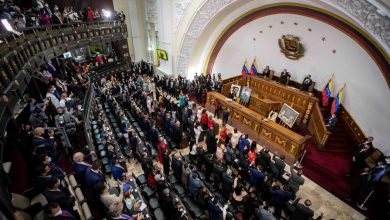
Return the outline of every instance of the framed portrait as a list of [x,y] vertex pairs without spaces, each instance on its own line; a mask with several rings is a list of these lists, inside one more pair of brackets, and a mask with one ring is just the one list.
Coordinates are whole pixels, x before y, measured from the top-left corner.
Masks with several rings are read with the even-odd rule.
[[240,92],[241,86],[237,85],[231,85],[231,88],[230,93],[232,94],[233,98],[234,99],[235,99],[239,98],[240,94]]
[[240,99],[242,103],[248,104],[249,102],[250,97],[251,95],[252,89],[248,87],[243,87],[243,89],[241,91]]
[[278,118],[291,128],[292,128],[295,122],[299,115],[300,114],[296,111],[290,106],[285,103],[284,103],[278,115]]

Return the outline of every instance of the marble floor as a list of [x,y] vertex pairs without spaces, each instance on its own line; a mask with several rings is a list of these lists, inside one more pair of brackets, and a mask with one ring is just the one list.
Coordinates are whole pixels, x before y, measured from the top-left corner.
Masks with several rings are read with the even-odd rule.
[[[302,200],[309,199],[312,201],[311,209],[315,212],[314,219],[322,213],[323,213],[323,220],[329,220],[333,219],[342,220],[362,220],[366,219],[366,217],[344,202],[324,189],[320,186],[305,176],[305,181],[304,185],[300,187],[300,189],[297,194],[297,196],[302,198]],[[127,164],[127,167],[129,174],[133,173],[137,176],[143,173],[140,163],[138,163],[134,160],[132,160]],[[186,147],[185,149],[178,150],[184,155],[188,154],[189,150]],[[227,124],[228,133],[232,133],[234,128]],[[216,123],[222,124],[221,119],[214,119]],[[288,173],[290,168],[287,164],[285,169]],[[258,146],[258,150],[262,150],[262,146]],[[199,116],[201,111],[200,107],[198,112]],[[205,143],[199,143],[205,147]],[[212,114],[210,111],[208,114]]]

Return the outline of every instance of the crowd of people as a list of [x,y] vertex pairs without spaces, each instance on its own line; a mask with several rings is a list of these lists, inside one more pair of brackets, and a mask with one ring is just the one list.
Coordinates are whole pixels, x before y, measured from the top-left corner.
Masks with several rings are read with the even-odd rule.
[[4,0],[0,2],[0,19],[7,19],[9,23],[13,26],[15,30],[21,31],[27,27],[42,26],[40,25],[46,26],[56,24],[62,24],[80,22],[87,22],[98,21],[115,20],[123,22],[125,21],[125,15],[123,11],[119,12],[102,9],[97,8],[93,9],[89,7],[82,9],[77,8],[71,5],[65,6],[63,9],[56,5],[51,5],[50,1],[38,0],[33,1],[33,7],[28,9],[22,8],[12,0]]
[[[166,202],[173,198],[167,198],[171,189],[168,185],[173,175],[192,201],[199,206],[201,210],[207,210],[206,219],[276,219],[281,216],[290,216],[294,219],[307,219],[314,216],[314,212],[310,209],[311,201],[305,199],[304,203],[299,203],[300,198],[295,197],[304,180],[301,167],[292,167],[289,180],[285,180],[285,167],[284,156],[276,153],[272,157],[267,148],[260,149],[255,141],[250,142],[247,135],[239,135],[236,128],[233,134],[228,134],[226,126],[228,119],[228,112],[224,110],[213,116],[217,117],[221,114],[224,122],[220,127],[211,114],[207,113],[201,106],[191,102],[190,97],[195,94],[196,88],[218,90],[218,81],[221,82],[219,75],[217,81],[212,77],[196,76],[193,81],[180,78],[160,77],[156,76],[150,77],[132,72],[119,74],[103,80],[97,87],[97,92],[102,100],[106,100],[121,120],[121,129],[128,141],[123,144],[132,149],[132,156],[139,160],[147,180],[147,185],[155,190],[160,200],[164,214],[171,219],[182,219],[179,211],[175,212],[170,209],[175,206],[175,202]],[[134,118],[142,129],[144,137],[151,145],[141,145],[134,136],[136,132],[130,128],[129,116]],[[189,147],[189,158],[184,157],[175,149]],[[117,199],[123,200],[122,196],[113,196]],[[186,209],[192,210],[192,205]],[[198,101],[203,102],[202,97]],[[108,194],[106,190],[101,192]]]

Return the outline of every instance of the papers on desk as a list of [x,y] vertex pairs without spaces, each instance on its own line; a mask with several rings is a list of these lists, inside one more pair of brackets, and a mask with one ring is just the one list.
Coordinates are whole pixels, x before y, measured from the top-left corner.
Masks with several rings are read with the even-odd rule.
[[225,100],[229,102],[234,101],[230,98],[225,98]]
[[143,201],[140,208],[141,211],[143,211],[147,206]]

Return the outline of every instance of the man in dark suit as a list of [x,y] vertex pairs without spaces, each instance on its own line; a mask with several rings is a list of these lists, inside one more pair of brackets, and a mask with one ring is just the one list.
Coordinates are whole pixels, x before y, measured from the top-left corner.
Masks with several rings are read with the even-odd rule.
[[291,75],[287,71],[285,68],[283,72],[282,71],[279,79],[279,83],[285,85],[287,85],[289,80],[291,77]]
[[290,173],[291,175],[288,182],[287,188],[293,192],[295,195],[299,189],[300,186],[304,184],[305,180],[302,176],[302,170],[300,167],[297,172],[294,170],[294,166],[290,166]]
[[284,155],[278,156],[278,154],[279,153],[275,152],[272,158],[273,162],[272,160],[270,167],[271,165],[271,170],[273,174],[273,176],[276,180],[279,179],[284,172],[285,167],[286,165],[284,161]]
[[[73,156],[73,166],[75,171],[76,177],[79,179],[77,180],[83,181],[85,172],[87,169],[91,167],[91,164],[85,161],[85,158],[83,153],[81,152],[76,152]],[[92,155],[96,153],[92,152],[89,154]]]
[[103,163],[99,160],[95,160],[92,165],[92,167],[87,169],[85,172],[84,177],[84,181],[87,187],[92,187],[98,183],[100,182],[104,182],[105,180],[105,178],[101,170],[102,164]]
[[250,167],[249,165],[250,179],[250,181],[251,185],[255,187],[257,192],[261,192],[261,189],[265,176],[261,171],[260,166],[255,167],[252,163]]
[[209,128],[207,132],[206,141],[207,151],[212,154],[214,154],[216,150],[216,145],[217,143],[214,132],[214,128],[210,128],[210,130]]
[[262,165],[265,170],[269,170],[268,169],[270,166],[271,161],[271,157],[269,153],[269,150],[265,148],[263,148],[260,152],[258,156],[256,158],[256,164],[258,164]]
[[309,73],[304,79],[302,82],[301,87],[301,91],[308,91],[308,90],[312,83],[311,75]]
[[[292,215],[291,220],[309,220],[313,219],[314,213],[314,211],[308,207],[312,206],[310,205],[312,204],[310,200],[308,199],[305,200],[304,204],[299,203],[299,200],[302,198],[297,198],[294,202],[295,211],[294,211]],[[321,220],[323,215],[323,213],[322,212],[320,216],[315,219],[317,220]]]
[[279,185],[276,184],[276,182],[274,182],[270,191],[271,198],[268,204],[275,207],[275,213],[274,213],[276,217],[280,217],[282,209],[285,207],[285,203],[293,198],[293,196],[291,192],[281,189]]
[[222,189],[225,202],[226,201],[229,199],[231,194],[233,190],[233,184],[232,171],[230,169],[226,169],[228,170],[222,174]]
[[373,151],[373,147],[372,142],[374,139],[373,137],[368,137],[367,139],[360,144],[358,146],[358,150],[355,152],[353,157],[352,158],[350,169],[347,175],[348,176],[354,175],[357,170],[362,168],[363,167],[365,163],[365,159],[370,155],[371,155]]
[[112,167],[111,165],[112,174],[114,179],[117,180],[121,179],[122,176],[125,172],[125,168],[122,167],[119,163],[118,159],[114,157],[112,160]]
[[60,180],[56,177],[51,177],[47,182],[47,188],[45,189],[44,194],[49,203],[53,203],[54,202],[58,203],[61,207],[69,211],[73,211],[73,209],[75,198],[72,196],[70,194],[66,189],[60,188]]
[[367,192],[368,190],[369,181],[370,177],[369,168],[364,168],[363,172],[361,173],[357,179],[357,180],[354,181],[352,185],[351,190],[348,194],[348,197],[345,199],[348,201],[355,201],[362,192]]

